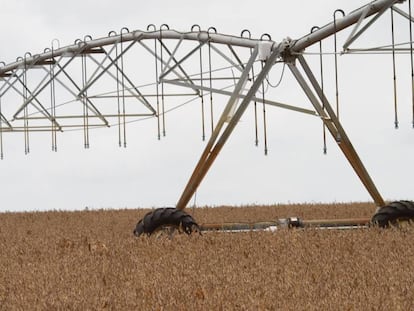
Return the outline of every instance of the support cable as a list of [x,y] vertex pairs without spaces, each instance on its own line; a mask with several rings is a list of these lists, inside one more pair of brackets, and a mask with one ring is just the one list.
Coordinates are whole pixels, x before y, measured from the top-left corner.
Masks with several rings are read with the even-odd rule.
[[411,80],[412,98],[412,126],[414,129],[414,69],[413,50],[413,44],[412,25],[412,15],[411,4],[411,0],[408,1],[409,11],[409,20],[408,18],[409,24],[410,44],[410,55],[411,75]]
[[399,125],[398,116],[398,112],[397,93],[397,89],[396,70],[395,49],[395,43],[394,22],[394,11],[392,7],[390,11],[391,15],[391,27],[392,47],[392,58],[393,78],[393,88],[394,94],[393,92],[394,98],[394,125],[395,129],[398,129]]

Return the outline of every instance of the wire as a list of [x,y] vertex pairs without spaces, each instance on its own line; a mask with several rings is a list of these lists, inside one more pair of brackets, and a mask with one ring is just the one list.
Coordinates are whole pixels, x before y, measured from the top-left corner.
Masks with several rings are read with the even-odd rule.
[[[167,114],[179,109],[199,99],[199,96],[197,95],[186,101],[182,103],[172,107],[169,109],[165,110],[164,114]],[[152,116],[143,117],[138,119],[134,119],[129,121],[126,121],[127,124],[140,122],[155,118],[154,117],[154,115],[150,115]],[[66,129],[65,132],[74,132],[82,130],[81,128],[75,128],[71,129]],[[232,84],[227,86],[220,89],[221,90],[225,90],[234,87],[234,85]],[[106,126],[101,126],[103,127],[96,127],[89,129],[91,130],[95,130],[99,129],[106,128]],[[112,124],[115,125],[119,125],[117,124]]]
[[[149,83],[143,84],[136,86],[134,86],[130,88],[125,88],[125,91],[128,91],[133,90],[137,88],[141,88],[150,87],[156,85],[156,82],[153,82]],[[104,92],[102,93],[98,93],[94,95],[90,95],[89,98],[99,97],[104,96],[115,94],[117,94],[117,93],[116,89],[115,91]],[[78,99],[72,99],[56,105],[55,107],[58,108],[68,105],[75,102],[77,102],[81,99],[76,98]],[[225,66],[227,67],[223,67],[215,69],[211,71],[213,73],[226,70],[233,68],[235,67],[233,66]],[[28,116],[34,116],[41,113],[42,112],[36,111],[29,113]],[[193,75],[189,75],[189,77],[197,76],[200,74],[191,74]],[[50,110],[51,109],[46,109],[46,111]],[[229,87],[225,87],[224,89],[228,88]]]
[[283,79],[284,74],[285,70],[285,67],[286,63],[283,63],[282,71],[279,79],[277,83],[274,85],[271,84],[268,78],[268,76],[266,76],[266,80],[269,86],[273,88],[275,88],[279,87]]

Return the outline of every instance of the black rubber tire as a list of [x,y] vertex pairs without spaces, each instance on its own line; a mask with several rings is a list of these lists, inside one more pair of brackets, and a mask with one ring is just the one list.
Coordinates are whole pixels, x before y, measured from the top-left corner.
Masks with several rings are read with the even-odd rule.
[[160,228],[165,227],[170,227],[181,228],[185,233],[190,234],[196,230],[200,232],[200,228],[192,216],[181,210],[174,208],[158,208],[148,213],[138,222],[134,231],[133,232],[135,236],[139,236],[143,234],[150,235],[156,231]]
[[401,200],[403,201],[398,201],[392,202],[387,205],[380,208],[374,215],[371,220],[371,223],[378,226],[383,228],[388,227],[391,225],[397,225],[398,221],[405,220],[414,220],[414,201]]

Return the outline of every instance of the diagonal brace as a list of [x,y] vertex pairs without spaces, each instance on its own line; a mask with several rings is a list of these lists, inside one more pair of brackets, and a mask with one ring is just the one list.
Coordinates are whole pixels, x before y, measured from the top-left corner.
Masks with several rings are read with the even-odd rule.
[[369,12],[371,6],[367,6],[364,11],[363,11],[359,20],[356,26],[344,45],[343,44],[343,49],[345,50],[359,37],[376,21],[379,17],[383,15],[386,10],[390,8],[393,4],[394,3],[390,3],[382,7],[382,8],[377,14],[376,16],[375,16],[365,25],[355,34],[356,29],[357,29],[362,21],[366,17]]

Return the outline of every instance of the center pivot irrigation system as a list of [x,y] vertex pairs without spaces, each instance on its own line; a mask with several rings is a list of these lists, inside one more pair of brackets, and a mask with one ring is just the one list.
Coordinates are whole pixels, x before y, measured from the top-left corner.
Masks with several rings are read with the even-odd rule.
[[[5,134],[22,131],[24,138],[24,152],[29,153],[32,132],[51,132],[52,151],[57,151],[59,132],[82,130],[85,149],[90,147],[90,131],[96,128],[115,127],[118,131],[118,145],[126,147],[128,123],[148,119],[156,119],[158,140],[166,135],[166,116],[169,111],[195,101],[201,102],[202,138],[207,140],[205,148],[175,208],[161,208],[148,213],[137,225],[134,234],[151,233],[163,226],[179,226],[189,233],[198,226],[193,218],[183,210],[189,202],[249,105],[254,105],[256,137],[256,145],[258,140],[258,106],[263,114],[265,154],[267,151],[266,122],[266,108],[271,106],[317,117],[322,120],[324,131],[330,133],[378,207],[372,219],[345,220],[320,222],[319,225],[366,225],[373,222],[385,227],[390,221],[414,218],[414,204],[410,201],[399,201],[386,205],[339,120],[337,54],[368,53],[383,53],[392,55],[394,71],[396,55],[408,53],[413,73],[413,53],[411,0],[377,0],[347,14],[341,10],[335,10],[332,22],[322,27],[313,27],[309,34],[295,40],[288,38],[276,43],[267,33],[254,40],[248,30],[243,30],[239,36],[221,35],[213,26],[205,30],[194,24],[189,32],[177,32],[165,24],[158,28],[150,24],[145,31],[123,29],[118,33],[111,31],[107,37],[95,39],[88,35],[62,48],[58,40],[53,40],[51,47],[36,55],[28,53],[11,63],[0,62],[0,157],[5,157]],[[272,86],[268,79],[269,72],[276,66],[287,67],[314,108],[308,109],[290,105],[268,98],[264,87]],[[387,12],[391,14],[392,44],[365,49],[353,49],[351,45]],[[336,110],[325,95],[323,83],[323,60],[322,41],[328,38],[334,39],[335,80],[336,88]],[[295,219],[254,224],[232,224],[204,225],[200,229],[238,229],[265,228],[283,223],[292,226],[317,225]],[[396,44],[394,34],[394,14],[404,19],[409,29],[409,40]],[[320,71],[316,76],[305,58],[307,47],[319,45]],[[337,50],[337,33],[347,28],[351,30],[341,50]],[[141,78],[152,72],[155,82],[141,85]],[[226,103],[219,116],[217,105],[224,97]],[[179,104],[167,109],[166,101],[171,98]],[[412,72],[412,86],[414,92],[414,76]],[[395,127],[399,123],[395,114]]]

